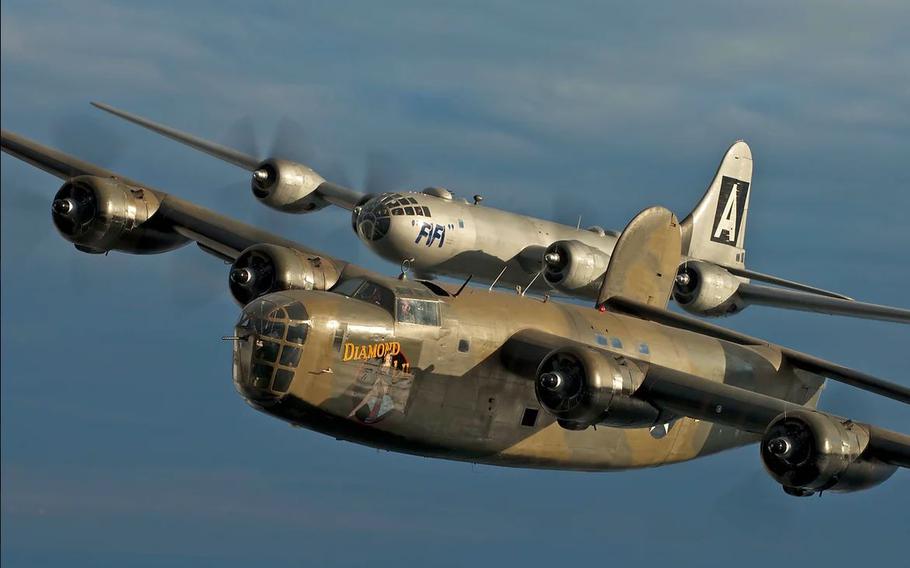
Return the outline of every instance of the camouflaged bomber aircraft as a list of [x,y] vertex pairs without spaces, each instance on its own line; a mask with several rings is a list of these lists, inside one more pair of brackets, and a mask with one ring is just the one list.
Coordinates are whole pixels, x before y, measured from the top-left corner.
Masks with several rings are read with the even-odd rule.
[[566,304],[509,292],[386,277],[229,218],[4,130],[1,150],[65,180],[52,202],[52,221],[61,235],[83,252],[164,253],[193,241],[206,253],[231,262],[229,290],[243,308],[233,336],[233,381],[240,394],[256,409],[290,423],[343,439],[391,451],[504,466],[598,471],[648,467],[688,460],[756,442],[767,471],[789,494],[802,496],[824,491],[855,491],[881,484],[900,467],[910,467],[910,436],[826,413],[816,408],[826,377],[910,404],[910,389],[820,359],[666,310],[680,256],[681,228],[673,213],[657,207],[641,212],[618,237],[595,307]]
[[[439,186],[418,192],[363,193],[329,182],[306,165],[283,159],[262,160],[100,103],[91,103],[98,108],[252,172],[253,196],[269,207],[287,213],[309,213],[333,204],[352,211],[352,226],[359,239],[372,251],[393,263],[405,263],[420,277],[429,279],[435,274],[506,286],[527,288],[531,293],[548,293],[590,300],[597,298],[619,234],[596,226],[582,229],[479,205],[480,195],[471,204]],[[676,270],[673,298],[683,309],[700,316],[732,315],[753,304],[898,322],[910,324],[910,310],[854,301],[846,296],[746,269],[745,264],[745,235],[753,168],[751,149],[741,140],[730,146],[702,200],[682,222],[682,259]]]

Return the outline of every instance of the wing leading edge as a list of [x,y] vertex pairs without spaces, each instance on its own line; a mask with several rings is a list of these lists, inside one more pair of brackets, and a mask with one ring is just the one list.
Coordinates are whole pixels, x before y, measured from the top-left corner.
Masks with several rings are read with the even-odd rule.
[[[258,244],[271,244],[294,249],[315,257],[330,259],[341,269],[346,268],[348,263],[324,254],[312,248],[217,213],[195,204],[94,165],[11,132],[3,130],[0,145],[3,152],[26,162],[63,180],[86,176],[116,180],[129,186],[153,192],[161,203],[152,218],[158,223],[169,226],[174,231],[195,242],[206,252],[227,260],[234,260],[248,247]],[[367,272],[356,266],[357,271]]]

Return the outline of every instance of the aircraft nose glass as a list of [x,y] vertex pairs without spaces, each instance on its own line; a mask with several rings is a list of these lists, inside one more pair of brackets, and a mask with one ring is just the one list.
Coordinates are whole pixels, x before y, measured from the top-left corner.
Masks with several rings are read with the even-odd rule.
[[246,307],[236,327],[237,340],[234,345],[234,380],[241,388],[277,394],[288,392],[293,379],[295,370],[301,358],[302,347],[306,340],[310,324],[308,315],[302,304],[294,302],[281,305],[266,299],[258,299]]
[[378,240],[387,234],[391,224],[390,217],[389,206],[388,202],[391,196],[387,196],[380,199],[375,199],[365,205],[359,216],[358,223],[358,232],[362,239],[373,241]]

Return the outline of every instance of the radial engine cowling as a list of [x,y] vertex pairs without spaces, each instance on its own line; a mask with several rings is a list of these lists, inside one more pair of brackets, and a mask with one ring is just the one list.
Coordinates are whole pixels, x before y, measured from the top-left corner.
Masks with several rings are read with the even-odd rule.
[[257,244],[245,249],[232,265],[229,275],[229,285],[232,296],[242,306],[267,293],[291,289],[324,290],[331,288],[338,281],[339,271],[335,263],[328,259],[312,256],[291,248],[268,244]]
[[773,478],[780,483],[789,495],[804,496],[825,490],[848,492],[870,488],[883,482],[893,474],[897,467],[872,459],[866,459],[862,455],[869,442],[870,434],[867,427],[807,409],[789,412],[778,417],[768,426],[761,443],[761,457],[766,469]]
[[674,300],[684,309],[699,316],[723,316],[737,313],[747,306],[737,292],[742,281],[726,270],[713,264],[696,261],[689,261],[679,267],[673,291]]
[[253,173],[251,184],[253,194],[261,202],[270,207],[283,212],[294,213],[307,213],[326,207],[330,203],[314,192],[326,180],[310,168],[302,164],[282,159],[270,159],[261,163]]
[[550,286],[564,293],[572,295],[595,295],[600,287],[609,262],[610,256],[601,250],[587,245],[577,240],[568,240],[554,242],[546,250],[544,254],[544,278]]
[[622,427],[647,427],[667,421],[659,410],[649,403],[632,396],[644,380],[644,373],[634,362],[618,357],[604,354],[585,347],[573,346],[554,350],[544,358],[536,373],[535,391],[542,408],[555,417],[561,426],[568,429],[579,430],[598,424]]
[[170,224],[156,221],[153,217],[159,206],[159,201],[154,192],[141,188],[132,187],[114,179],[89,176],[79,176],[66,182],[58,191],[52,204],[52,219],[59,233],[83,252],[100,253],[116,250],[136,254],[148,254],[164,252],[186,244],[188,240],[175,232]]

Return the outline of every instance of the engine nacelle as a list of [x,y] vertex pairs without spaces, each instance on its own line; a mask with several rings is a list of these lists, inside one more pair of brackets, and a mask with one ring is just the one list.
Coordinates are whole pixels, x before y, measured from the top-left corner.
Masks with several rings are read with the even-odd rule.
[[644,373],[635,363],[618,356],[607,355],[585,347],[571,346],[553,351],[544,358],[536,372],[535,391],[539,402],[544,410],[554,416],[562,427],[574,430],[584,429],[592,425],[601,424],[622,427],[647,427],[666,422],[669,418],[661,415],[661,411],[646,401],[632,397],[644,378]]
[[325,207],[330,203],[314,192],[326,180],[312,169],[300,163],[279,159],[270,159],[261,163],[253,173],[251,184],[253,194],[261,202],[270,207],[283,212],[294,213],[308,213]]
[[335,263],[328,259],[307,255],[297,250],[272,244],[256,244],[243,251],[233,264],[229,273],[229,286],[232,295],[237,302],[244,305],[265,294],[289,289],[326,290],[334,286],[339,277],[339,270]]
[[869,443],[870,431],[862,425],[806,409],[783,414],[772,421],[763,437],[761,445],[761,457],[766,469],[773,478],[780,483],[789,495],[804,496],[826,490],[842,492],[856,491],[869,488],[882,483],[894,473],[897,467],[861,456]]
[[685,310],[700,316],[723,316],[737,313],[746,307],[746,303],[737,293],[741,280],[722,268],[712,264],[698,261],[689,261],[679,267],[673,291],[673,296],[676,302]]
[[559,291],[573,295],[596,295],[600,287],[611,256],[599,249],[587,245],[577,240],[567,240],[554,242],[546,250],[544,254],[544,277],[548,284]]
[[151,254],[172,250],[187,243],[188,239],[175,232],[170,224],[157,222],[153,217],[159,206],[159,201],[154,192],[141,188],[132,187],[114,179],[91,176],[79,176],[66,182],[57,193],[52,204],[52,219],[59,233],[83,252],[100,253],[116,250],[136,254]]

